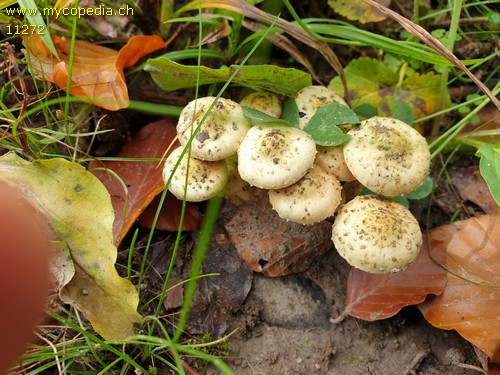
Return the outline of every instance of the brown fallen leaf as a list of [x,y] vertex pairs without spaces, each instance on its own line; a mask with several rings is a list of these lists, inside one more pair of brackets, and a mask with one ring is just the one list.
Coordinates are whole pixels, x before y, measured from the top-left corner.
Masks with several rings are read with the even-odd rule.
[[481,175],[478,166],[470,166],[472,167],[456,169],[450,171],[452,181],[463,199],[468,200],[476,204],[487,214],[494,214],[499,212],[500,208],[495,201],[484,179]]
[[[117,110],[128,107],[129,103],[128,92],[123,70],[133,65],[142,57],[152,52],[165,47],[165,42],[158,36],[141,36],[133,36],[119,52],[114,50],[88,42],[79,40],[75,41],[74,56],[71,78],[71,94],[84,99],[97,106],[110,110]],[[68,67],[71,49],[71,40],[63,37],[51,36],[61,60],[57,60],[51,53],[37,34],[33,34],[24,40],[28,60],[36,74],[48,81],[55,83],[61,90],[66,90],[68,78]]]
[[[107,161],[103,162],[95,160],[90,163],[89,168],[103,183],[110,193],[115,214],[115,220],[113,226],[114,243],[119,244],[134,222],[158,194],[162,192],[164,185],[162,177],[162,165],[157,161],[144,162],[140,161]],[[133,158],[137,159],[144,158],[161,158],[176,136],[176,131],[174,121],[170,119],[163,119],[147,125],[138,132],[133,139],[129,140],[115,157],[124,159]],[[171,216],[173,221],[179,221],[180,211],[180,205],[171,197],[164,202],[164,209],[167,215]],[[192,223],[187,220],[185,224],[187,228],[196,227],[196,223]],[[201,217],[187,216],[186,220],[190,218],[195,221],[200,221]],[[180,144],[174,143],[174,148]],[[187,208],[189,213],[191,208]]]
[[[182,207],[182,202],[176,198],[169,192],[168,192],[159,215],[155,228],[159,230],[168,231],[177,231],[180,225],[180,214]],[[203,217],[196,205],[187,203],[184,220],[182,228],[183,231],[194,231],[199,229],[202,221]],[[160,196],[157,196],[147,207],[138,218],[138,223],[145,228],[151,228],[160,200]]]
[[494,363],[500,363],[500,215],[485,215],[443,226],[433,231],[429,239],[430,251],[433,257],[446,257],[444,266],[449,270],[447,274],[448,282],[442,294],[429,300],[418,306],[428,321],[435,327],[448,330],[454,329],[467,340],[484,352]]
[[446,285],[446,271],[441,267],[430,257],[424,240],[424,245],[414,263],[408,268],[402,272],[390,274],[372,274],[353,268],[350,272],[347,285],[346,306],[344,310],[333,322],[338,323],[348,315],[368,321],[381,320],[397,314],[403,307],[416,304],[424,301],[428,294],[440,295]]
[[222,226],[216,225],[204,260],[202,274],[216,274],[205,277],[201,277],[198,281],[196,292],[193,299],[186,330],[190,334],[202,334],[208,332],[215,338],[221,337],[228,329],[230,316],[239,311],[252,287],[253,273],[246,264],[238,255],[226,232]]
[[257,200],[242,204],[236,210],[225,226],[231,240],[240,255],[254,272],[261,272],[265,275],[275,277],[304,271],[323,254],[333,247],[331,239],[331,223],[324,221],[310,226],[306,226],[281,219],[276,212],[272,210],[267,197],[258,197]]

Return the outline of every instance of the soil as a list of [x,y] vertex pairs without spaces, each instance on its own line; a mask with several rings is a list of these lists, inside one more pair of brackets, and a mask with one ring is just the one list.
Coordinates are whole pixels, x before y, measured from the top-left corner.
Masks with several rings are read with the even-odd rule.
[[379,374],[383,375],[402,374],[439,374],[462,375],[477,374],[480,366],[473,347],[454,332],[435,329],[426,322],[415,307],[406,308],[394,317],[378,322],[366,322],[350,317],[338,324],[331,324],[330,319],[342,311],[349,266],[332,249],[305,273],[275,278],[265,277],[259,274],[254,275],[252,288],[239,313],[231,319],[229,326],[238,331],[230,338],[232,349],[226,361],[237,375],[274,374]]

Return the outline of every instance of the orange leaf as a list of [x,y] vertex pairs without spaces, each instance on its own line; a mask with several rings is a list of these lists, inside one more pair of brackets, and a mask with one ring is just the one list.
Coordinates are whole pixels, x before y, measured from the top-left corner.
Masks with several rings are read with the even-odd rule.
[[[111,49],[80,40],[75,41],[74,56],[71,79],[71,94],[84,99],[93,104],[109,110],[117,110],[127,107],[129,103],[128,92],[124,76],[123,69],[135,64],[140,58],[154,51],[166,47],[164,42],[159,36],[134,36],[128,42],[119,52]],[[72,41],[63,37],[51,36],[61,60],[55,59],[38,35],[34,34],[24,40],[29,50],[29,60],[36,74],[53,83],[63,90],[67,89],[69,58]]]
[[448,282],[443,294],[418,306],[426,318],[435,327],[448,330],[453,329],[488,355],[493,362],[500,363],[500,215],[484,215],[441,227],[432,232],[430,237],[431,255],[447,256],[445,266],[451,271],[447,274]]
[[388,318],[398,313],[403,307],[423,302],[428,294],[440,295],[446,283],[446,271],[430,258],[424,240],[424,245],[415,262],[408,268],[402,272],[391,274],[372,274],[356,269],[351,269],[348,280],[346,300],[346,308],[334,322],[339,322],[348,314],[357,318],[369,321],[373,321]]
[[331,235],[331,223],[324,221],[312,225],[306,226],[281,219],[271,206],[267,198],[260,197],[256,200],[245,203],[236,208],[231,217],[225,225],[226,232],[241,258],[245,260],[250,268],[255,272],[262,272],[264,276],[276,277],[304,271],[325,252],[332,248]]
[[[116,217],[113,227],[115,243],[120,243],[136,219],[152,201],[164,189],[164,183],[162,177],[162,164],[156,161],[149,162],[133,161],[91,161],[89,168],[104,184],[110,193]],[[175,124],[169,119],[164,119],[145,126],[139,131],[134,138],[126,143],[116,157],[123,158],[161,158],[176,136]],[[164,202],[165,209],[169,210],[169,214],[178,218],[180,214],[179,205],[171,207],[173,199],[169,199]],[[123,186],[119,180],[123,180]],[[173,148],[179,144],[175,143]]]

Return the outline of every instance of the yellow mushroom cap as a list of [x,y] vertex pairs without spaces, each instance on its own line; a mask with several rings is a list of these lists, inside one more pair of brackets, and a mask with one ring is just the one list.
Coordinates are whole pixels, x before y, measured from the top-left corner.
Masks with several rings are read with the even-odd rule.
[[395,201],[375,195],[357,196],[339,210],[334,222],[332,232],[332,239],[339,254],[352,266],[366,272],[379,274],[386,273],[398,272],[409,266],[416,258],[421,248],[422,236],[418,222],[407,208]]
[[347,103],[338,95],[327,87],[316,85],[304,87],[297,93],[294,99],[299,111],[299,128],[303,129],[318,109],[329,103],[338,103],[347,106]]
[[363,121],[359,126],[352,129],[347,133],[352,137],[344,146],[344,158],[349,169],[358,181],[374,192],[382,195],[391,196],[403,195],[414,191],[422,184],[430,169],[430,153],[425,138],[413,128],[400,120],[384,117],[374,117]]
[[[199,202],[207,200],[221,193],[224,189],[229,177],[227,167],[225,161],[217,161],[213,162],[200,160],[193,157],[189,157],[186,152],[181,160],[169,185],[168,190],[178,199],[183,199],[185,189],[186,191],[186,200],[192,202]],[[175,166],[183,150],[183,147],[179,147],[172,151],[165,161],[163,172],[163,179],[166,184],[172,174]],[[186,186],[186,174],[188,174],[187,187]],[[189,161],[189,171],[188,168],[188,159]]]
[[276,126],[254,126],[247,133],[238,150],[238,170],[241,178],[253,186],[265,189],[279,189],[290,185],[302,178],[313,164],[316,152],[316,145],[313,139],[306,133],[300,129],[278,125]]
[[244,97],[240,102],[240,105],[253,109],[257,110],[275,118],[280,118],[282,111],[282,106],[279,98],[275,94],[268,92],[254,92]]
[[[241,106],[237,103],[231,100],[223,98],[219,98],[208,113],[209,109],[216,97],[205,97],[191,101],[181,112],[177,126],[178,137],[181,145],[185,146],[191,137],[192,133],[196,133],[192,141],[191,155],[198,159],[212,161],[222,160],[231,155],[235,154],[240,144],[251,125],[249,120],[245,117]],[[205,116],[204,122],[200,124]]]
[[320,166],[325,170],[330,173],[334,175],[341,181],[353,181],[356,179],[348,168],[344,158],[343,150],[343,146],[341,145],[339,146],[318,146],[317,148],[318,152],[316,156],[315,163]]
[[294,222],[302,224],[311,224],[322,221],[333,215],[341,200],[341,186],[339,181],[334,175],[330,174],[317,165],[313,165],[307,172],[305,176],[295,183],[285,188],[276,190],[269,190],[269,198],[273,208],[281,218]]

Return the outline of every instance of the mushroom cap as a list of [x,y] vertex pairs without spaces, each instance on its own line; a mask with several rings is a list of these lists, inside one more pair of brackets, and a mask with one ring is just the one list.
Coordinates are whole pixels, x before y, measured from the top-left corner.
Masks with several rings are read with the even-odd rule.
[[282,111],[282,106],[280,100],[277,95],[269,92],[253,92],[246,96],[240,101],[240,105],[248,107],[257,110],[277,119],[280,118]]
[[319,222],[333,215],[341,200],[341,186],[339,181],[334,175],[330,174],[317,165],[313,165],[307,172],[305,176],[295,183],[285,188],[276,190],[269,190],[269,198],[273,208],[281,218],[294,222],[302,224],[311,224]]
[[[238,147],[251,125],[249,120],[245,117],[241,106],[237,103],[229,99],[219,98],[208,114],[207,112],[212,104],[216,99],[215,97],[205,97],[191,101],[181,112],[177,126],[177,132],[179,140],[182,146],[186,145],[191,137],[191,133],[197,131],[192,141],[191,151],[191,155],[198,159],[212,161],[221,160],[237,152]],[[206,113],[205,121],[200,125]]]
[[335,102],[347,106],[347,103],[338,95],[327,87],[316,85],[305,87],[298,92],[295,97],[295,102],[298,108],[299,114],[299,128],[303,129],[317,110],[327,104]]
[[398,272],[409,266],[416,258],[420,250],[422,242],[422,235],[418,222],[407,208],[395,201],[375,195],[357,196],[341,208],[333,224],[332,239],[338,252],[351,266],[370,273],[387,273]]
[[358,181],[371,190],[379,194],[389,196],[403,195],[414,191],[422,184],[430,169],[430,153],[425,138],[413,128],[400,120],[384,117],[374,117],[363,121],[359,126],[352,129],[347,133],[352,137],[344,146],[344,158],[349,169]]
[[[192,202],[199,202],[207,200],[223,192],[229,177],[227,167],[225,161],[204,161],[188,156],[187,151],[182,158],[167,189],[178,199],[182,200],[184,197],[184,193],[186,182],[186,177],[189,158],[189,174],[187,182],[186,195],[186,200]],[[165,161],[163,172],[163,181],[167,183],[184,148],[181,146],[172,151]]]
[[345,162],[343,151],[343,145],[339,146],[318,146],[317,149],[318,152],[316,156],[315,163],[323,168],[323,169],[337,177],[341,181],[352,181],[356,180]]
[[306,133],[299,129],[280,125],[272,126],[262,126],[253,126],[247,133],[238,150],[238,170],[242,179],[254,186],[266,189],[278,189],[286,187],[294,183],[304,176],[309,168],[313,165],[316,152],[316,145],[313,139]]

